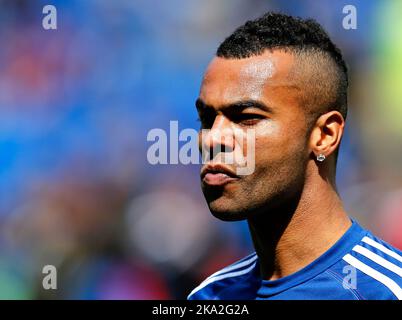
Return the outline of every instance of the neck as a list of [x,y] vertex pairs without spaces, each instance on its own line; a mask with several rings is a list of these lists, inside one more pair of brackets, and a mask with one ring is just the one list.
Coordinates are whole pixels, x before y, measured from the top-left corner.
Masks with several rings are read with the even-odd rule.
[[303,268],[315,260],[331,247],[346,231],[350,227],[351,222],[343,208],[341,201],[331,182],[323,179],[319,176],[314,183],[306,183],[300,196],[275,209],[259,213],[248,219],[249,227],[256,252],[259,257],[261,277],[266,280],[275,280],[291,274]]

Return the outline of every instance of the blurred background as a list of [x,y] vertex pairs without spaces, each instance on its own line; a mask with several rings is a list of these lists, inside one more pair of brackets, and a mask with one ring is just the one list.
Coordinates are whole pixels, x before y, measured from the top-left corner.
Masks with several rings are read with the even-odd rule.
[[[402,102],[402,1],[350,0],[346,1],[180,0],[67,0],[63,1],[0,0],[0,299],[183,299],[206,276],[252,251],[246,223],[222,223],[210,215],[200,190],[197,165],[150,165],[147,161],[147,133],[154,128],[168,129],[170,120],[179,121],[179,129],[190,128],[198,129],[197,116],[194,106],[203,72],[220,42],[240,25],[271,10],[318,19],[343,51],[349,65],[351,86],[348,123],[338,162],[338,186],[348,212],[362,224],[398,248],[402,248]],[[58,269],[58,290],[44,290],[42,268],[50,263]],[[51,3],[57,7],[57,30],[44,30],[42,7]],[[353,4],[357,10],[357,30],[345,30],[342,26],[343,6]]]

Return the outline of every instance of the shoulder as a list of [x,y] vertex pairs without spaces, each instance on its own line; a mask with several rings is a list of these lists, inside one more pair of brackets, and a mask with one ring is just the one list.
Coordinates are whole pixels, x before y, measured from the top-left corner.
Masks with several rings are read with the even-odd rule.
[[228,287],[233,285],[234,282],[237,282],[246,276],[250,275],[256,265],[258,257],[255,252],[218,271],[209,276],[194,289],[191,292],[186,299],[192,300],[205,299],[220,299],[223,297],[218,297],[219,292],[220,292]]
[[358,292],[366,299],[395,299],[402,300],[402,252],[369,232],[342,258],[343,266],[343,273],[345,273],[345,268],[347,274],[355,276],[354,284]]

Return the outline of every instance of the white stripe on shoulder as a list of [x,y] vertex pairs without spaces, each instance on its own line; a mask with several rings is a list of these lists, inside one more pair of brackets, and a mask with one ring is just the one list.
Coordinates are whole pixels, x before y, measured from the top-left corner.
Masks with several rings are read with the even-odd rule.
[[402,268],[390,262],[382,257],[371,251],[366,248],[359,245],[356,245],[352,250],[361,254],[380,265],[389,270],[402,277]]
[[351,255],[350,254],[346,254],[343,258],[345,261],[354,267],[358,269],[367,275],[371,277],[385,285],[398,299],[398,300],[402,300],[402,290],[396,282],[376,270],[365,264]]
[[202,289],[206,286],[216,281],[222,280],[228,278],[240,276],[246,274],[252,270],[255,267],[256,263],[255,261],[251,266],[246,269],[239,271],[228,273],[227,273],[210,278],[208,278],[205,280],[198,286],[188,295],[187,299],[192,295]]
[[397,253],[387,248],[383,245],[376,241],[366,236],[361,240],[364,242],[384,252],[385,253],[401,262],[402,262],[402,257]]
[[231,271],[236,270],[248,265],[257,260],[258,257],[257,257],[256,253],[254,253],[250,255],[244,258],[243,257],[243,261],[240,260],[240,261],[226,267],[214,273],[208,277],[203,281],[205,281],[211,278],[224,273]]

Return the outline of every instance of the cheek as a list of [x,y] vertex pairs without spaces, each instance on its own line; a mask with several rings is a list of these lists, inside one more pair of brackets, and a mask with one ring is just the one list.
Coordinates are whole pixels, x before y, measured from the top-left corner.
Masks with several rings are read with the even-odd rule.
[[298,128],[289,128],[281,126],[277,124],[272,123],[256,130],[255,153],[256,164],[260,163],[265,165],[276,164],[276,165],[281,164],[286,165],[286,163],[294,163],[293,159],[299,161],[303,155],[305,143],[303,133],[299,132]]
[[286,142],[286,138],[284,136],[282,128],[277,124],[273,122],[268,122],[256,130],[256,138],[255,142],[256,154],[256,160],[260,159],[264,159],[268,157],[273,157],[279,154],[283,146]]

